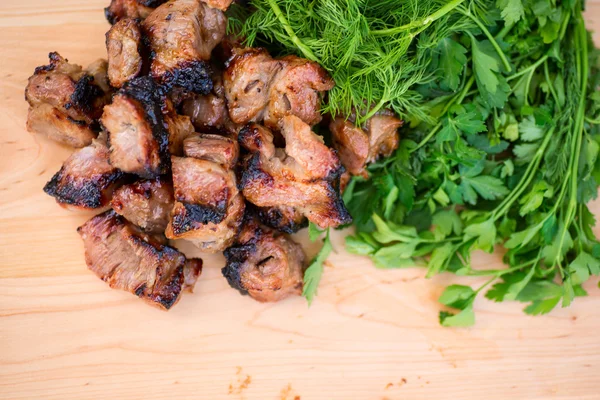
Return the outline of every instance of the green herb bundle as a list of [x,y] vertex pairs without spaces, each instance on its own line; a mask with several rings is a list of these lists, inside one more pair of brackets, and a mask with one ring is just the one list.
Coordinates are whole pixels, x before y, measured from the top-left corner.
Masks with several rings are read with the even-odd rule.
[[[449,286],[439,300],[457,312],[440,312],[440,322],[446,326],[467,326],[474,323],[473,301],[480,292],[493,301],[514,300],[528,303],[524,312],[535,315],[547,313],[559,304],[567,307],[575,297],[586,294],[581,284],[600,271],[600,244],[591,230],[596,220],[585,204],[597,196],[600,168],[598,153],[600,146],[600,56],[584,26],[582,0],[477,0],[437,1],[415,0],[250,0],[255,9],[249,18],[232,22],[248,37],[249,44],[266,43],[274,52],[299,54],[322,63],[338,83],[329,98],[324,112],[348,114],[353,108],[367,112],[384,107],[391,108],[408,121],[397,153],[368,167],[369,179],[353,178],[343,197],[354,218],[357,234],[346,239],[349,252],[370,256],[379,268],[399,268],[425,264],[428,277],[447,271],[466,276],[489,276],[489,280],[477,289],[459,285]],[[491,252],[499,245],[505,246],[505,270],[478,270],[471,263],[471,253],[478,249]]]

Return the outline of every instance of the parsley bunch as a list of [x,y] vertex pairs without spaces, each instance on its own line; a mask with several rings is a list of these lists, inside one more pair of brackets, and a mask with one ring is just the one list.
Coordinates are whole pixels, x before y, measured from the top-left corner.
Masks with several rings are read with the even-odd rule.
[[[468,0],[446,1],[404,0],[251,0],[257,11],[239,25],[252,42],[268,43],[272,51],[300,54],[320,62],[330,71],[338,85],[329,98],[325,111],[346,113],[353,108],[389,107],[408,120],[395,155],[368,166],[369,178],[354,177],[343,196],[355,220],[356,233],[345,241],[349,252],[370,256],[378,268],[399,268],[426,265],[428,278],[443,271],[465,276],[489,276],[487,282],[479,288],[457,285],[446,288],[439,301],[455,312],[440,312],[440,323],[445,326],[468,326],[474,324],[473,301],[481,293],[495,301],[514,300],[526,303],[525,313],[535,315],[547,313],[559,304],[566,307],[577,297],[586,294],[581,284],[600,271],[600,244],[591,230],[596,220],[585,204],[596,197],[600,176],[600,92],[600,56],[584,26],[582,0]],[[506,269],[481,271],[470,263],[473,250],[493,251],[503,245]],[[309,268],[311,279],[304,291],[308,298],[314,296],[324,257],[320,257]]]

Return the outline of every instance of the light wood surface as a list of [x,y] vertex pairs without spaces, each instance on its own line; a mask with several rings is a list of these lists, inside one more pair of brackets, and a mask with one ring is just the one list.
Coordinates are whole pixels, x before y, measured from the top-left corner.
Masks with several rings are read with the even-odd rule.
[[[205,256],[205,270],[193,295],[187,295],[169,314],[153,309],[129,294],[111,290],[85,268],[81,241],[74,230],[90,216],[65,211],[40,190],[71,150],[25,131],[26,106],[22,91],[35,66],[45,63],[47,52],[56,50],[73,61],[84,65],[104,55],[104,34],[108,27],[101,10],[108,0],[0,0],[0,295],[0,399],[258,399],[262,400],[363,399],[600,399],[600,382],[597,375],[600,365],[600,292],[593,281],[587,286],[590,296],[544,317],[523,316],[520,304],[496,304],[480,298],[476,303],[477,325],[469,329],[447,329],[437,325],[438,295],[448,283],[461,281],[449,274],[425,281],[422,269],[377,271],[366,258],[351,256],[343,252],[343,233],[335,234],[336,254],[328,261],[318,297],[310,310],[302,297],[270,305],[259,304],[230,289],[221,275],[222,256]],[[500,267],[500,257],[480,254],[475,263],[481,267]],[[600,31],[600,2],[588,2],[588,16]],[[600,216],[600,203],[593,204],[593,211]]]

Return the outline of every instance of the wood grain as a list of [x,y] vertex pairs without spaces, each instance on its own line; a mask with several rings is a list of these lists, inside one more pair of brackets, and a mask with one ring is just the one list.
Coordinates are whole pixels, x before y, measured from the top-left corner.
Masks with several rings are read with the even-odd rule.
[[[0,121],[0,350],[0,399],[275,399],[283,400],[342,399],[600,399],[597,371],[600,366],[600,294],[593,281],[588,287],[591,296],[577,300],[572,307],[534,318],[523,315],[519,304],[495,304],[483,299],[476,301],[477,326],[469,329],[443,329],[437,323],[437,298],[445,285],[462,280],[447,274],[425,281],[422,270],[379,271],[365,258],[351,256],[343,251],[343,232],[334,236],[337,253],[330,258],[317,300],[309,310],[301,297],[273,305],[261,305],[232,291],[221,276],[222,256],[204,256],[206,268],[194,295],[188,295],[169,314],[154,310],[128,294],[111,290],[85,269],[81,243],[74,229],[90,216],[64,211],[40,190],[71,151],[25,130],[26,105],[23,100],[23,88],[34,67],[45,62],[46,53],[55,50],[83,65],[104,54],[104,32],[108,29],[101,10],[106,0],[1,0],[0,5]],[[477,256],[479,267],[494,268],[502,266],[499,257],[483,254]],[[600,2],[588,2],[588,17],[600,28]],[[593,211],[600,216],[600,203],[593,204]]]

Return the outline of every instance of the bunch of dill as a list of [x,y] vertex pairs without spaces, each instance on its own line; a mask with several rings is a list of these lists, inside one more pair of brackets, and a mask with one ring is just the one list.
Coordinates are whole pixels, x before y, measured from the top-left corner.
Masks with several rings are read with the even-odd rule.
[[[349,252],[370,256],[379,268],[399,268],[425,264],[428,277],[446,271],[466,276],[489,276],[487,282],[476,289],[461,285],[450,285],[439,300],[455,312],[440,312],[440,322],[446,326],[467,326],[474,323],[473,302],[480,292],[493,301],[515,300],[527,303],[526,314],[545,314],[559,304],[567,307],[575,297],[587,294],[581,284],[600,272],[600,245],[592,230],[596,221],[586,204],[597,196],[600,168],[598,153],[600,149],[600,57],[585,28],[582,0],[379,0],[250,0],[254,12],[232,22],[248,39],[248,44],[262,44],[281,54],[295,53],[322,63],[338,84],[330,94],[324,112],[347,115],[355,108],[368,115],[383,107],[392,109],[410,123],[401,131],[402,139],[397,153],[368,167],[369,179],[354,177],[343,196],[354,218],[357,234],[346,239]],[[508,250],[503,258],[508,267],[500,270],[480,270],[471,265],[471,253],[478,249],[491,252],[500,244]],[[314,263],[307,272],[309,287],[305,294],[312,299],[322,270]]]

